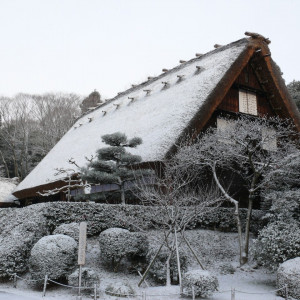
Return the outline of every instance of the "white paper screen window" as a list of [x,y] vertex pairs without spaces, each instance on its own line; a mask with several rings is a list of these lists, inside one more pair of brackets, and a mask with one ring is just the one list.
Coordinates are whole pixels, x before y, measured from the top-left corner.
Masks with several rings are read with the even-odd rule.
[[225,119],[221,118],[217,118],[217,126],[218,132],[219,138],[218,136],[218,141],[221,142],[228,144],[235,144],[235,142],[231,137],[231,132],[233,131],[235,124],[236,123],[232,120]]
[[257,101],[256,94],[245,91],[240,90],[239,93],[239,111],[243,113],[254,115],[257,115]]
[[266,127],[264,128],[262,128],[262,147],[264,150],[271,151],[276,151],[277,149],[277,144],[276,131],[274,128],[270,128]]

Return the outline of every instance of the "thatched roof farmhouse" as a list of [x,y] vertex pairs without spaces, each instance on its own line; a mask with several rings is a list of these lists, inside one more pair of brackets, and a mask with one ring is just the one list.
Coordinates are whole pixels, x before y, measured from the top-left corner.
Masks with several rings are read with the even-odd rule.
[[157,162],[163,160],[171,154],[177,141],[191,131],[198,133],[209,125],[216,123],[217,116],[221,113],[237,114],[241,113],[259,116],[274,115],[292,119],[300,132],[300,116],[295,104],[290,98],[278,67],[272,59],[270,50],[268,45],[271,41],[258,34],[247,33],[248,37],[224,46],[216,46],[216,49],[203,55],[197,54],[195,58],[188,61],[181,61],[180,65],[170,70],[163,70],[162,74],[148,80],[121,93],[112,99],[88,111],[79,118],[74,125],[39,164],[16,188],[14,195],[20,199],[32,198],[38,195],[37,193],[55,187],[62,186],[61,177],[55,175],[55,168],[70,168],[69,159],[75,160],[78,166],[83,166],[87,163],[85,158],[95,154],[96,150],[105,145],[101,141],[101,136],[119,131],[124,133],[130,138],[135,136],[143,138],[143,143],[135,149],[130,149],[131,153],[141,155],[144,162]]

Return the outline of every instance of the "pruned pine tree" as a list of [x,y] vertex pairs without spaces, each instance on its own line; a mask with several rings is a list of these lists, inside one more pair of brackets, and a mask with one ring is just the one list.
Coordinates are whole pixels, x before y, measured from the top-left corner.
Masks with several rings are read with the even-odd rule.
[[102,140],[108,147],[101,148],[97,150],[97,158],[90,162],[86,167],[81,169],[82,179],[95,184],[114,184],[119,185],[121,197],[121,203],[125,205],[125,183],[134,180],[134,172],[131,167],[134,164],[141,162],[143,160],[140,156],[129,153],[125,148],[134,148],[142,143],[142,138],[135,137],[129,140],[124,133],[117,132],[112,134],[103,135]]
[[[270,184],[271,176],[275,171],[278,173],[284,168],[284,164],[286,157],[295,153],[299,153],[299,135],[293,126],[289,121],[276,118],[256,118],[244,116],[240,116],[237,120],[227,119],[218,119],[218,128],[211,128],[197,139],[193,145],[188,144],[181,146],[176,157],[181,164],[181,168],[188,172],[202,172],[203,176],[207,176],[209,170],[217,186],[227,200],[234,206],[239,238],[240,264],[243,265],[248,262],[249,250],[250,223],[253,204],[259,198],[261,190]],[[222,172],[228,170],[241,181],[247,192],[248,209],[245,228],[243,233],[239,212],[240,205],[235,191],[229,193],[228,184],[228,180],[222,176]]]

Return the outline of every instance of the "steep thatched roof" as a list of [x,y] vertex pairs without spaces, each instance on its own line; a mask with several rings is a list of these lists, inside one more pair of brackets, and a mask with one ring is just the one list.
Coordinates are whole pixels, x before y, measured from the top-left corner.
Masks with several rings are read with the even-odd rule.
[[269,55],[268,43],[260,38],[252,37],[248,39],[243,39],[219,48],[204,55],[183,63],[177,67],[126,91],[93,110],[80,117],[75,124],[39,164],[20,184],[14,193],[18,198],[22,198],[35,195],[36,191],[53,187],[60,178],[55,176],[55,168],[70,168],[69,159],[73,159],[78,165],[83,166],[87,163],[85,158],[95,154],[96,150],[105,146],[101,140],[101,136],[119,131],[124,133],[130,138],[136,136],[143,138],[143,144],[137,148],[129,150],[134,154],[142,155],[143,161],[150,162],[163,160],[172,150],[176,141],[192,129],[201,130],[221,101],[240,73],[259,48],[259,56],[264,60],[267,74],[270,78],[276,99],[284,103],[286,114],[293,119],[300,131],[300,117],[286,90],[284,83],[273,62]]

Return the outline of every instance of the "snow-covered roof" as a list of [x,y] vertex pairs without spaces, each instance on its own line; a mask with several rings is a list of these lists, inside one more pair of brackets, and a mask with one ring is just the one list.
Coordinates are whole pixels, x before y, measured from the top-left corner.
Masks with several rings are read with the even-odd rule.
[[16,178],[8,179],[10,178],[0,178],[0,205],[6,203],[13,203],[15,202],[13,201],[18,199],[12,195],[12,193],[16,187],[17,186],[17,182]]
[[73,168],[77,171],[75,165],[70,165],[67,161],[71,158],[80,166],[84,166],[87,162],[85,158],[95,154],[96,150],[106,145],[101,140],[101,135],[119,132],[125,133],[129,138],[136,137],[142,137],[143,143],[135,149],[129,149],[134,154],[141,155],[143,161],[157,161],[162,160],[192,119],[202,107],[206,100],[241,53],[247,48],[248,40],[242,39],[184,63],[177,67],[124,92],[97,108],[87,113],[78,119],[75,124],[38,165],[19,185],[15,191],[28,189],[61,179],[55,175],[55,168]]

